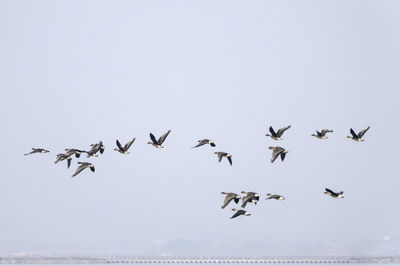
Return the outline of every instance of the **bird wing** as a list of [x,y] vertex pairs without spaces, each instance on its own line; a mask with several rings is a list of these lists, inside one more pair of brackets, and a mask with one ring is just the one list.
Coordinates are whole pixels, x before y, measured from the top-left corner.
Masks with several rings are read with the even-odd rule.
[[223,157],[223,153],[218,153],[218,160],[220,163]]
[[281,152],[282,151],[277,148],[274,148],[273,151],[271,161],[271,163],[273,163]]
[[73,177],[77,175],[87,167],[89,166],[85,164],[81,164],[77,169],[73,175],[71,176]]
[[151,132],[150,134],[150,138],[153,143],[153,144],[157,144],[158,145],[159,144],[155,137]]
[[233,200],[235,196],[231,195],[227,195],[224,200],[222,207],[223,208],[225,208],[232,200],[232,198]]
[[67,161],[67,168],[70,168],[72,158],[68,158]]
[[242,206],[241,204],[242,208],[245,208],[250,199],[254,196],[250,194],[247,195],[247,196],[242,199]]
[[272,127],[271,125],[269,128],[269,130],[271,134],[271,135],[275,137],[276,135],[276,134],[273,128]]
[[135,140],[135,138],[132,139],[132,140],[125,144],[124,149],[126,151],[127,151]]
[[290,124],[289,126],[282,128],[278,130],[277,135],[279,137],[281,137],[284,132],[291,127]]
[[364,134],[368,131],[370,127],[368,126],[367,128],[359,132],[358,137],[361,138],[362,138]]
[[327,132],[333,132],[333,130],[326,129],[322,129],[321,132],[321,134],[326,135]]
[[325,188],[326,192],[328,192],[332,194],[337,194],[331,190],[327,188]]
[[286,155],[287,154],[283,152],[281,153],[280,154],[281,160],[284,161]]
[[211,142],[210,144],[212,147],[216,147],[215,143]]
[[199,147],[207,143],[203,141],[199,141],[199,143],[195,146],[191,148],[194,148]]
[[232,219],[237,217],[243,214],[245,212],[243,210],[239,210],[234,214],[233,215],[231,218]]
[[234,199],[234,201],[236,204],[240,202],[239,201],[240,199],[235,196]]
[[350,129],[350,133],[352,134],[353,138],[358,138],[358,136],[351,127]]
[[165,140],[171,131],[172,130],[168,130],[166,133],[159,138],[158,143],[161,145]]
[[232,158],[231,157],[227,157],[227,158],[229,162],[231,166],[232,164]]
[[122,146],[118,140],[116,140],[116,144],[117,146],[120,151],[124,151],[123,147]]

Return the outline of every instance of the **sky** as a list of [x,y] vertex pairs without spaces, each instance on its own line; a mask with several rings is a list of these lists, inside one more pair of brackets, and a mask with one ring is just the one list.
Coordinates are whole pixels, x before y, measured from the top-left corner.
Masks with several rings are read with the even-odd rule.
[[[21,1],[0,1],[0,110],[1,114],[0,195],[0,254],[101,254],[116,255],[159,254],[166,245],[177,243],[177,255],[185,243],[216,244],[215,254],[245,255],[259,243],[256,255],[265,255],[264,245],[282,247],[281,252],[292,256],[299,247],[312,256],[317,245],[329,245],[331,254],[372,254],[385,239],[384,252],[400,254],[400,233],[398,156],[399,140],[391,133],[398,131],[400,68],[400,3],[395,1]],[[219,192],[239,192],[245,190],[263,194],[259,204],[246,207],[252,216],[230,219],[234,203],[221,210],[224,197]],[[54,164],[55,156],[66,148],[88,149],[100,140],[106,145],[105,153],[97,158],[73,159],[71,168],[67,169],[65,162]],[[278,145],[289,150],[284,162],[278,160],[271,164],[269,147]],[[158,137],[171,129],[163,150],[148,145],[150,131]],[[276,128],[292,125],[279,142],[265,136],[270,125]],[[135,137],[129,156],[114,151],[116,138],[125,143]],[[93,162],[96,173],[86,170],[74,178],[70,177],[81,160]],[[365,137],[365,142],[356,142],[346,138],[351,127],[357,132],[371,126]],[[322,128],[334,129],[325,141],[309,136]],[[334,199],[323,194],[325,187],[344,192],[344,199]],[[233,167],[224,159],[220,164],[214,151],[224,151],[232,154]],[[189,148],[204,138],[215,140],[216,147]],[[265,193],[277,193],[286,197],[286,202],[264,201]],[[49,149],[50,153],[24,156],[32,147]]]

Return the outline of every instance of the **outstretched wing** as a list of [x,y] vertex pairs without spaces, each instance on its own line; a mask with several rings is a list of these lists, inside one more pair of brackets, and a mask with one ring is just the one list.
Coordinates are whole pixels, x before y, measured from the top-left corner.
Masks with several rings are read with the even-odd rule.
[[281,160],[284,161],[286,155],[287,154],[283,152],[281,153],[280,154]]
[[116,140],[116,144],[119,150],[122,151],[123,151],[123,150],[122,146],[118,140]]
[[370,127],[368,126],[367,128],[359,132],[358,137],[361,138],[362,138],[364,134],[368,131]]
[[269,130],[271,134],[271,135],[275,137],[276,135],[276,134],[273,128],[272,127],[271,125],[269,128]]
[[228,160],[231,166],[232,166],[232,158],[231,157],[227,157]]
[[282,151],[278,148],[274,148],[276,149],[273,149],[272,157],[271,159],[271,163],[273,163],[281,152]]
[[125,144],[124,149],[126,151],[127,151],[135,140],[135,138],[132,139],[132,140]]
[[337,194],[331,190],[327,188],[325,188],[326,192],[328,192],[332,194]]
[[77,169],[73,175],[71,176],[73,177],[77,175],[87,167],[89,166],[85,164],[81,164]]
[[222,206],[221,207],[221,208],[225,208],[232,200],[235,196],[229,195],[228,194],[225,198],[225,199]]
[[207,143],[203,141],[199,141],[199,143],[195,146],[191,148],[194,148],[199,147]]
[[237,217],[243,214],[245,212],[243,210],[239,210],[230,218],[232,219]]
[[325,136],[327,132],[333,132],[333,130],[326,129],[322,129],[321,132],[322,135]]
[[352,134],[353,138],[358,138],[358,136],[351,127],[350,129],[350,133]]
[[150,134],[150,138],[153,143],[159,145],[160,143],[159,144],[155,137],[151,132]]
[[168,130],[165,134],[160,137],[158,141],[159,145],[161,145],[165,140],[171,131],[172,130]]
[[282,128],[278,130],[277,135],[279,137],[281,137],[284,132],[292,126],[290,124],[289,126]]

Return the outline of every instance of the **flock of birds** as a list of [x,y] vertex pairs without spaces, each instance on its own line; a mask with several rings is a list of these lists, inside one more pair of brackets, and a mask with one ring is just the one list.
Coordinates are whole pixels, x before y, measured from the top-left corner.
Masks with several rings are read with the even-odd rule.
[[[241,209],[233,208],[234,213],[231,219],[235,218],[242,215],[247,216],[252,215],[244,209],[248,203],[253,203],[256,205],[260,198],[260,193],[240,191],[245,196],[230,192],[221,192],[221,194],[226,195],[221,208],[223,209],[233,200],[237,205],[241,199],[242,201]],[[83,150],[66,148],[64,153],[60,153],[56,155],[55,164],[61,161],[67,160],[67,168],[70,167],[73,156],[80,158],[81,153],[86,153],[88,158],[91,157],[97,157],[105,151],[105,147],[101,140],[99,143],[91,144],[89,151]],[[150,135],[150,141],[147,143],[157,148],[165,148],[163,144],[172,130],[169,130],[157,139],[151,132]],[[278,146],[271,146],[268,148],[272,150],[271,163],[272,163],[280,156],[281,160],[284,161],[286,155],[289,151],[282,147]],[[283,133],[291,127],[290,125],[275,131],[270,125],[269,130],[270,134],[264,135],[278,141],[283,140],[282,137]],[[122,154],[130,154],[129,149],[136,139],[134,138],[123,146],[122,146],[118,139],[116,142],[117,148],[113,149]],[[74,177],[87,168],[88,168],[93,172],[95,172],[95,166],[89,162],[83,162],[77,162],[78,166],[72,177]],[[356,134],[352,127],[350,130],[351,136],[346,137],[359,142],[364,141],[363,137],[370,127],[369,126],[365,129]],[[327,139],[326,133],[332,133],[334,130],[327,129],[323,129],[320,131],[316,130],[316,134],[312,134],[311,136],[321,139]],[[204,145],[209,145],[216,148],[216,144],[211,139],[201,139],[193,148],[197,148]],[[232,164],[232,155],[226,152],[214,152],[218,156],[218,160],[220,163],[225,156],[231,166]],[[337,192],[332,191],[331,189],[326,188],[324,193],[334,198],[344,198],[343,191]],[[277,194],[268,193],[266,200],[274,199],[277,200],[285,200],[285,197]],[[23,155],[28,155],[36,153],[48,153],[48,150],[41,148],[32,148],[32,151]]]

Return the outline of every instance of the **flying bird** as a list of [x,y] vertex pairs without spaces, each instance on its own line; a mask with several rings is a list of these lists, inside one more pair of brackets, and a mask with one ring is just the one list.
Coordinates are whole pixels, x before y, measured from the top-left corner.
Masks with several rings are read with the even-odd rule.
[[232,164],[232,155],[225,152],[215,152],[213,153],[218,155],[218,161],[221,162],[222,158],[225,157],[227,158],[231,166]]
[[284,161],[286,154],[286,153],[290,152],[288,151],[283,148],[279,146],[273,147],[272,146],[268,148],[273,150],[272,154],[271,163],[273,163],[280,154],[280,156],[282,161]]
[[267,193],[268,198],[265,199],[267,200],[272,199],[279,200],[283,200],[287,199],[283,196],[275,194]]
[[236,204],[237,204],[241,198],[241,196],[239,196],[239,195],[235,193],[231,193],[221,192],[221,194],[226,195],[226,196],[224,200],[223,205],[220,207],[224,209],[233,199]]
[[118,149],[116,148],[113,150],[117,151],[122,154],[130,154],[130,152],[128,152],[129,149],[132,144],[135,140],[135,138],[133,138],[133,139],[125,144],[123,148],[122,146],[118,140],[116,140],[116,144],[118,148]]
[[331,132],[335,132],[332,130],[327,129],[323,129],[319,132],[317,129],[316,132],[318,134],[314,134],[310,135],[320,139],[327,139],[326,133]]
[[29,153],[24,154],[25,156],[30,154],[37,153],[47,153],[50,151],[40,148],[32,148],[32,151]]
[[347,136],[347,138],[350,138],[356,141],[364,141],[364,139],[362,138],[366,132],[370,129],[369,125],[367,128],[361,131],[357,134],[356,135],[354,131],[351,127],[350,130],[350,132],[352,136]]
[[102,142],[103,141],[99,141],[99,143],[89,145],[91,146],[91,147],[90,151],[86,152],[87,153],[87,157],[93,156],[98,157],[97,152],[100,152],[100,154],[104,154],[103,153],[105,149],[105,147]]
[[213,147],[215,147],[216,146],[214,142],[208,139],[201,139],[203,140],[198,140],[198,144],[195,146],[191,148],[194,148],[199,147],[203,145],[208,144]]
[[326,194],[334,198],[344,198],[343,193],[345,192],[341,191],[339,192],[335,192],[327,188],[324,189],[327,190],[323,193]]
[[67,160],[67,168],[69,168],[71,163],[72,158],[69,156],[68,156],[65,154],[59,153],[61,154],[57,154],[56,157],[56,159],[54,163],[55,164],[56,164],[60,161]]
[[231,210],[237,212],[234,214],[233,215],[230,219],[236,218],[237,217],[241,215],[250,216],[250,212],[249,214],[248,212],[244,210],[233,209]]
[[162,145],[165,140],[171,131],[172,130],[169,130],[157,140],[153,134],[151,133],[150,132],[150,137],[151,141],[147,143],[150,144],[157,148],[164,148],[166,147]]
[[92,172],[95,172],[95,168],[94,165],[88,162],[78,162],[79,165],[77,169],[73,175],[71,176],[74,177],[84,170],[85,169],[89,167]]
[[291,127],[290,125],[286,127],[279,129],[276,133],[274,130],[271,125],[269,128],[269,130],[271,134],[267,134],[264,136],[268,136],[275,140],[284,140],[281,137],[285,131]]
[[248,192],[242,191],[240,192],[247,195],[244,197],[242,197],[242,208],[245,208],[248,202],[249,203],[254,203],[256,206],[259,199],[259,194],[254,192]]

